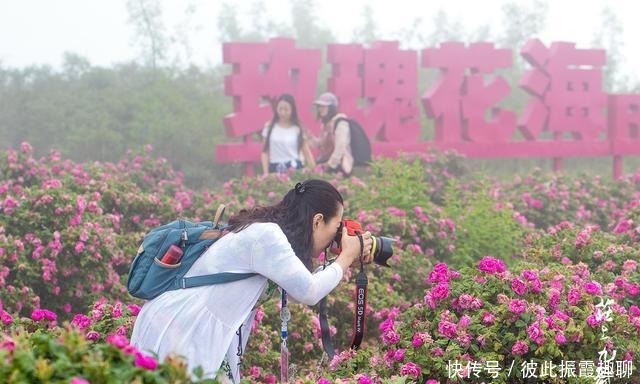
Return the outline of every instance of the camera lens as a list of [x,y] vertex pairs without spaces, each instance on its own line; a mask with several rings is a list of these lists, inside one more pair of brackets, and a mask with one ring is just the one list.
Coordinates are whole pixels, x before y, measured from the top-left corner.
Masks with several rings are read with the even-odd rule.
[[390,257],[393,256],[393,251],[392,244],[395,240],[387,237],[380,237],[372,236],[374,243],[372,247],[373,255],[373,261],[378,265],[390,267],[387,262]]

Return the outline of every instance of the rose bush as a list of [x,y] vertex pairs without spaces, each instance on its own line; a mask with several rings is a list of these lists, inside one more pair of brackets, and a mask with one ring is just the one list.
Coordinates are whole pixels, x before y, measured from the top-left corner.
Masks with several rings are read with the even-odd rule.
[[[398,375],[411,376],[417,383],[431,379],[440,382],[468,379],[496,383],[528,382],[522,372],[524,363],[535,362],[540,367],[546,363],[559,367],[563,360],[586,361],[597,365],[600,351],[616,352],[618,361],[634,361],[640,352],[638,337],[640,330],[640,311],[636,305],[624,306],[616,298],[612,307],[611,321],[607,323],[609,340],[601,341],[603,320],[597,306],[603,297],[610,297],[589,274],[588,266],[579,263],[569,266],[557,264],[540,268],[533,264],[522,263],[516,270],[509,270],[501,260],[485,256],[476,267],[455,271],[444,264],[437,264],[427,278],[424,298],[405,311],[391,311],[380,325],[380,347],[339,356],[332,363],[332,378],[350,377],[359,374],[382,378]],[[639,381],[640,377],[636,372],[618,382]],[[495,375],[486,366],[496,366]],[[508,375],[508,370],[512,363],[516,368]]]
[[[386,383],[458,381],[448,377],[449,361],[461,363],[453,370],[480,382],[517,382],[522,376],[505,376],[506,363],[597,360],[600,350],[617,351],[617,359],[637,361],[640,314],[638,307],[638,178],[631,176],[618,181],[545,175],[538,171],[509,182],[499,182],[468,173],[460,156],[438,153],[376,160],[370,169],[350,178],[314,171],[229,180],[217,190],[193,191],[183,185],[182,176],[161,159],[154,159],[149,147],[116,163],[76,164],[55,154],[36,160],[28,143],[17,150],[10,150],[0,160],[0,327],[4,341],[0,346],[0,368],[9,382],[68,381],[102,382],[119,375],[135,382],[189,382],[178,356],[150,370],[136,365],[137,355],[125,343],[142,302],[129,297],[124,288],[128,267],[144,234],[155,225],[181,217],[197,220],[211,219],[219,203],[228,204],[227,217],[243,207],[275,203],[296,182],[310,177],[326,179],[335,184],[346,199],[345,216],[356,219],[376,235],[395,238],[392,268],[367,266],[369,281],[366,337],[359,352],[344,350],[351,338],[354,304],[354,284],[341,284],[328,298],[334,344],[341,352],[332,362],[323,361],[317,310],[293,303],[288,345],[291,352],[292,374],[298,383]],[[243,364],[245,382],[276,383],[279,372],[279,300],[274,299],[260,306]],[[613,300],[611,321],[604,324],[597,306],[604,298]],[[490,362],[503,369],[494,379],[484,368],[478,378],[473,374]],[[64,360],[69,375],[63,376],[54,360]],[[108,368],[103,376],[88,376],[97,366]],[[601,340],[603,323],[611,339],[605,345]],[[74,349],[91,358],[78,361]],[[29,350],[47,344],[42,353]],[[152,360],[142,359],[139,363],[153,365]],[[625,382],[638,381],[636,373]]]

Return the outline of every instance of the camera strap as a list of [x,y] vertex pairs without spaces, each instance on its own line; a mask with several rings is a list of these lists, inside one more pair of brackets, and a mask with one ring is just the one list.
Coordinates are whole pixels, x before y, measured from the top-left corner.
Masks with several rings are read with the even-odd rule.
[[290,311],[287,305],[287,295],[286,291],[282,288],[281,301],[281,348],[280,355],[281,383],[288,383],[289,379],[289,357],[290,353],[287,346],[288,330],[288,322],[290,321],[291,317]]
[[[358,350],[364,336],[366,309],[366,305],[368,278],[365,270],[363,260],[364,254],[364,246],[362,237],[359,232],[357,235],[360,241],[361,248],[360,265],[360,270],[357,274],[355,280],[356,284],[355,291],[355,301],[356,301],[353,325],[354,336],[350,346],[351,349]],[[328,320],[327,299],[325,296],[319,303],[318,307],[321,332],[321,337],[324,351],[328,356],[332,360],[336,353],[333,344],[331,340],[330,327]]]
[[365,319],[366,311],[366,302],[368,278],[363,268],[356,276],[356,302],[354,320],[353,329],[354,327],[354,337],[351,346],[352,349],[357,349],[359,348],[364,336]]

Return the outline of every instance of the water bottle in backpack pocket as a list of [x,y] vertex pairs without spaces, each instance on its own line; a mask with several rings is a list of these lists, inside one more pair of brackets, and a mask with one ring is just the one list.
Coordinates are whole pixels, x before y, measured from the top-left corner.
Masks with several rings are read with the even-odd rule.
[[217,225],[218,217],[215,223],[208,221],[198,223],[180,219],[153,229],[146,234],[131,265],[128,277],[127,288],[131,295],[138,298],[150,300],[169,290],[181,289],[199,286],[224,283],[252,277],[256,273],[220,273],[200,276],[184,277],[194,263],[212,244],[224,235],[224,228]]

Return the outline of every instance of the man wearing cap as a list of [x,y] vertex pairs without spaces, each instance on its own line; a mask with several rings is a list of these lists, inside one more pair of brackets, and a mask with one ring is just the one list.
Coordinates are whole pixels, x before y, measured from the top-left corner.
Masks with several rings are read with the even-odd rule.
[[[351,141],[349,123],[345,119],[348,117],[343,113],[338,113],[338,99],[333,93],[327,92],[320,95],[314,102],[317,108],[317,114],[318,118],[322,123],[320,137],[311,140],[311,143],[317,146],[320,151],[320,155],[316,163],[326,163],[330,171],[336,172],[341,171],[346,175],[350,175],[353,168],[354,160],[351,149]],[[341,119],[336,126],[335,124],[338,119]]]

